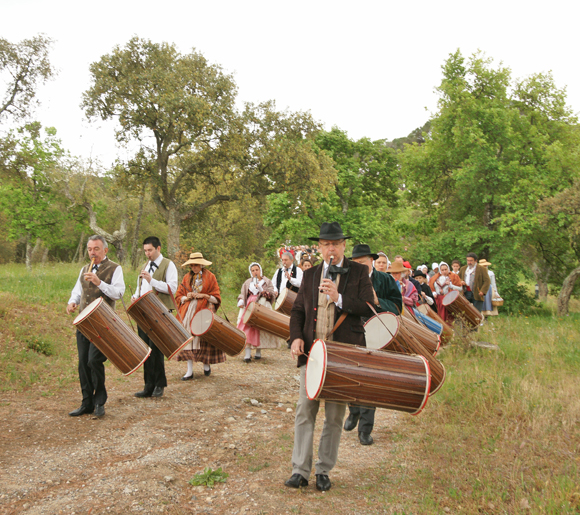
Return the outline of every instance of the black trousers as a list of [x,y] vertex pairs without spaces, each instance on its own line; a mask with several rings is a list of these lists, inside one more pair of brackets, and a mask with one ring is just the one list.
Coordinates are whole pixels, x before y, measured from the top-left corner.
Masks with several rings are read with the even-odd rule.
[[360,415],[358,426],[358,431],[371,434],[374,426],[375,414],[376,408],[365,407],[359,406],[353,406],[349,405],[349,410],[351,414],[355,415]]
[[107,359],[105,355],[86,338],[81,332],[77,330],[77,345],[79,361],[78,370],[82,394],[82,406],[92,409],[96,405],[105,405],[107,398],[107,394],[105,384],[105,372],[104,363]]
[[139,336],[151,349],[151,353],[149,357],[143,365],[144,373],[145,390],[151,393],[155,387],[166,387],[167,383],[164,364],[165,357],[162,352],[158,349],[154,343],[140,327],[138,327],[138,332]]

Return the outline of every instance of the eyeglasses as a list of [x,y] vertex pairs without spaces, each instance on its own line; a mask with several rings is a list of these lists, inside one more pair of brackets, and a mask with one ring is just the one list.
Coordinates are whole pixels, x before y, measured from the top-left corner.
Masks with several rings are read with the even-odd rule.
[[327,248],[333,246],[333,247],[337,247],[344,243],[345,242],[344,238],[343,240],[332,241],[326,242],[319,242],[319,247]]

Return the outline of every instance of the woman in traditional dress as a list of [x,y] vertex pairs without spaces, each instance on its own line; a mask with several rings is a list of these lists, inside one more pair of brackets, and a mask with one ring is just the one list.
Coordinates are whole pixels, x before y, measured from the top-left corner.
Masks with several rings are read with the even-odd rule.
[[446,322],[453,323],[454,317],[446,309],[443,305],[443,299],[446,294],[453,290],[462,291],[461,280],[457,274],[450,273],[449,265],[445,262],[438,263],[438,272],[428,281],[436,301],[438,315]]
[[312,261],[307,257],[306,257],[301,260],[300,269],[301,267],[302,271],[306,271],[307,269],[312,268]]
[[374,262],[374,268],[378,271],[383,272],[387,272],[389,265],[389,261],[386,254],[383,252],[378,252],[378,257]]
[[[191,332],[191,323],[196,313],[202,309],[207,308],[215,312],[221,303],[220,290],[215,275],[204,267],[213,264],[204,259],[202,253],[198,252],[191,254],[182,267],[189,266],[191,270],[184,277],[182,282],[178,288],[175,296],[179,306],[179,311],[185,328]],[[177,361],[187,361],[188,368],[186,374],[181,379],[185,381],[193,379],[193,361],[204,363],[204,374],[208,377],[211,373],[211,364],[226,362],[226,354],[208,343],[202,338],[197,336],[181,350],[177,357]]]
[[490,286],[484,300],[484,308],[482,314],[486,316],[497,316],[499,315],[497,307],[493,305],[491,300],[501,298],[497,290],[496,281],[495,275],[493,271],[489,270],[490,263],[485,259],[479,260],[479,265],[483,266],[487,269],[490,280]]
[[280,345],[280,339],[271,334],[251,326],[243,323],[243,316],[247,308],[251,302],[255,302],[268,308],[273,308],[271,303],[275,296],[275,291],[272,281],[263,275],[261,265],[256,262],[252,262],[249,267],[251,277],[245,281],[242,286],[240,295],[238,297],[238,306],[240,310],[238,318],[237,327],[246,334],[246,345],[244,361],[247,363],[251,363],[251,348],[256,348],[255,359],[257,360],[261,359],[261,349],[266,348],[278,348]]

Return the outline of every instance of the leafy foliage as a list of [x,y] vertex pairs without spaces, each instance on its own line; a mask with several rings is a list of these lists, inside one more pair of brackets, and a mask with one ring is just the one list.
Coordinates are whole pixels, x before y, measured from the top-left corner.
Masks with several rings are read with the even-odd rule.
[[200,486],[204,485],[210,488],[213,488],[214,484],[220,482],[225,483],[228,476],[230,475],[224,472],[223,472],[221,467],[220,467],[214,471],[209,467],[205,467],[203,473],[197,473],[190,479],[189,483],[193,486]]

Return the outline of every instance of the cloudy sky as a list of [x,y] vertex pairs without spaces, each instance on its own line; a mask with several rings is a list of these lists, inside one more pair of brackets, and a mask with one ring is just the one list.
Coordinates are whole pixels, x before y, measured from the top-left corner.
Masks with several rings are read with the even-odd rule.
[[34,116],[45,125],[56,127],[65,147],[78,156],[97,158],[105,165],[128,154],[114,142],[113,125],[87,121],[79,107],[82,92],[89,87],[89,65],[118,45],[123,46],[133,36],[175,43],[180,51],[200,50],[210,62],[219,64],[228,72],[233,74],[239,89],[239,102],[274,99],[279,109],[308,111],[328,129],[336,124],[353,138],[390,139],[406,135],[424,123],[436,108],[437,98],[434,88],[441,82],[441,66],[449,55],[459,48],[466,57],[478,50],[511,68],[514,77],[522,78],[533,73],[552,71],[558,87],[567,86],[569,103],[576,112],[580,111],[580,80],[577,27],[580,3],[557,0],[550,2],[503,0],[486,2],[417,0],[413,2],[318,0],[286,2],[266,1],[149,1],[104,0],[94,3],[53,0],[1,0],[1,36],[14,43],[42,32],[55,41],[50,59],[59,72],[57,78],[39,90],[40,107]]

